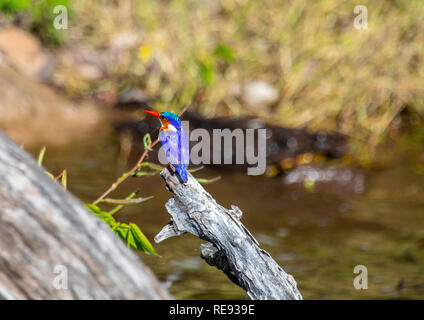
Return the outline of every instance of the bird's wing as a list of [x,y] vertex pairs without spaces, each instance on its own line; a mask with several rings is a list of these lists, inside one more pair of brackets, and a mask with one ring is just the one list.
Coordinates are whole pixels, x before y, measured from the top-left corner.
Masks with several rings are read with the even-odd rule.
[[189,161],[189,145],[187,136],[184,130],[181,127],[181,141],[179,141],[179,136],[177,131],[167,130],[165,129],[160,131],[159,135],[162,145],[164,149],[165,155],[169,162],[174,165],[178,165],[183,164],[188,165]]
[[189,164],[190,160],[189,145],[189,141],[185,131],[182,127],[181,129],[181,141],[182,159],[182,163],[184,163],[187,167]]

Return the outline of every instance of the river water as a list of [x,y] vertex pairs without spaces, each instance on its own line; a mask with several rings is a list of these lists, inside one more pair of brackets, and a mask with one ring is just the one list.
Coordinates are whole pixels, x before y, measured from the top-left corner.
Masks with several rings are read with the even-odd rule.
[[[286,271],[294,276],[305,299],[383,299],[424,298],[424,175],[422,129],[413,134],[399,138],[397,143],[390,142],[379,154],[385,165],[382,170],[365,172],[366,181],[364,193],[358,194],[336,188],[321,190],[286,185],[281,178],[250,177],[244,172],[218,171],[206,168],[196,173],[197,177],[212,178],[219,175],[222,179],[205,187],[219,203],[228,208],[235,203],[243,212],[243,222],[261,244]],[[150,256],[140,253],[140,257],[153,271],[161,281],[166,281],[170,291],[178,299],[248,299],[247,295],[222,273],[201,260],[199,246],[203,242],[189,234],[167,240],[159,244],[153,243],[153,238],[170,219],[163,205],[171,197],[159,175],[143,178],[132,178],[122,184],[116,192],[110,195],[116,198],[126,196],[135,189],[140,189],[139,197],[154,195],[153,199],[138,205],[129,206],[115,215],[118,221],[136,223],[152,242],[161,257]],[[61,147],[48,147],[43,165],[57,175],[65,167],[68,171],[68,185],[71,192],[85,202],[93,201],[134,162],[125,165],[119,155],[119,144],[114,135],[110,133]],[[366,266],[368,273],[368,290],[356,290],[352,282],[357,275],[353,271],[356,265]]]

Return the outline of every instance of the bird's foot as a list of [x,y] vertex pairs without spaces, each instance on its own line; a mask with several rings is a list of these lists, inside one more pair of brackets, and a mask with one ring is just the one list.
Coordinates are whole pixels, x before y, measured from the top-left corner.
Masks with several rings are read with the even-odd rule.
[[172,176],[176,176],[179,181],[182,184],[184,184],[188,181],[184,181],[184,180],[181,176],[178,170],[173,165],[169,164],[168,165],[166,168],[167,168],[169,172]]

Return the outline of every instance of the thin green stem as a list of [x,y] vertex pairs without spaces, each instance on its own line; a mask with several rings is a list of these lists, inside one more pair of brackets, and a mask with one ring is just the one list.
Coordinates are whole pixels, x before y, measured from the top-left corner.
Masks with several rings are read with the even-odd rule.
[[[109,212],[110,215],[112,215],[117,212],[125,206],[123,204],[119,204],[121,205],[118,205],[110,211]],[[130,200],[134,198],[137,194],[139,191],[140,190],[135,190],[135,191],[131,193],[128,197],[125,198],[125,200]]]

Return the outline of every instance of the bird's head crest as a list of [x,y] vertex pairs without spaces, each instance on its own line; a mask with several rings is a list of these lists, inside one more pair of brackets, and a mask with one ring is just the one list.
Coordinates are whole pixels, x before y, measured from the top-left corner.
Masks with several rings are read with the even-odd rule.
[[177,114],[170,112],[164,112],[160,113],[155,111],[145,110],[143,111],[145,112],[156,117],[160,120],[163,125],[167,123],[173,124],[172,125],[176,128],[180,128],[181,126],[181,120]]

